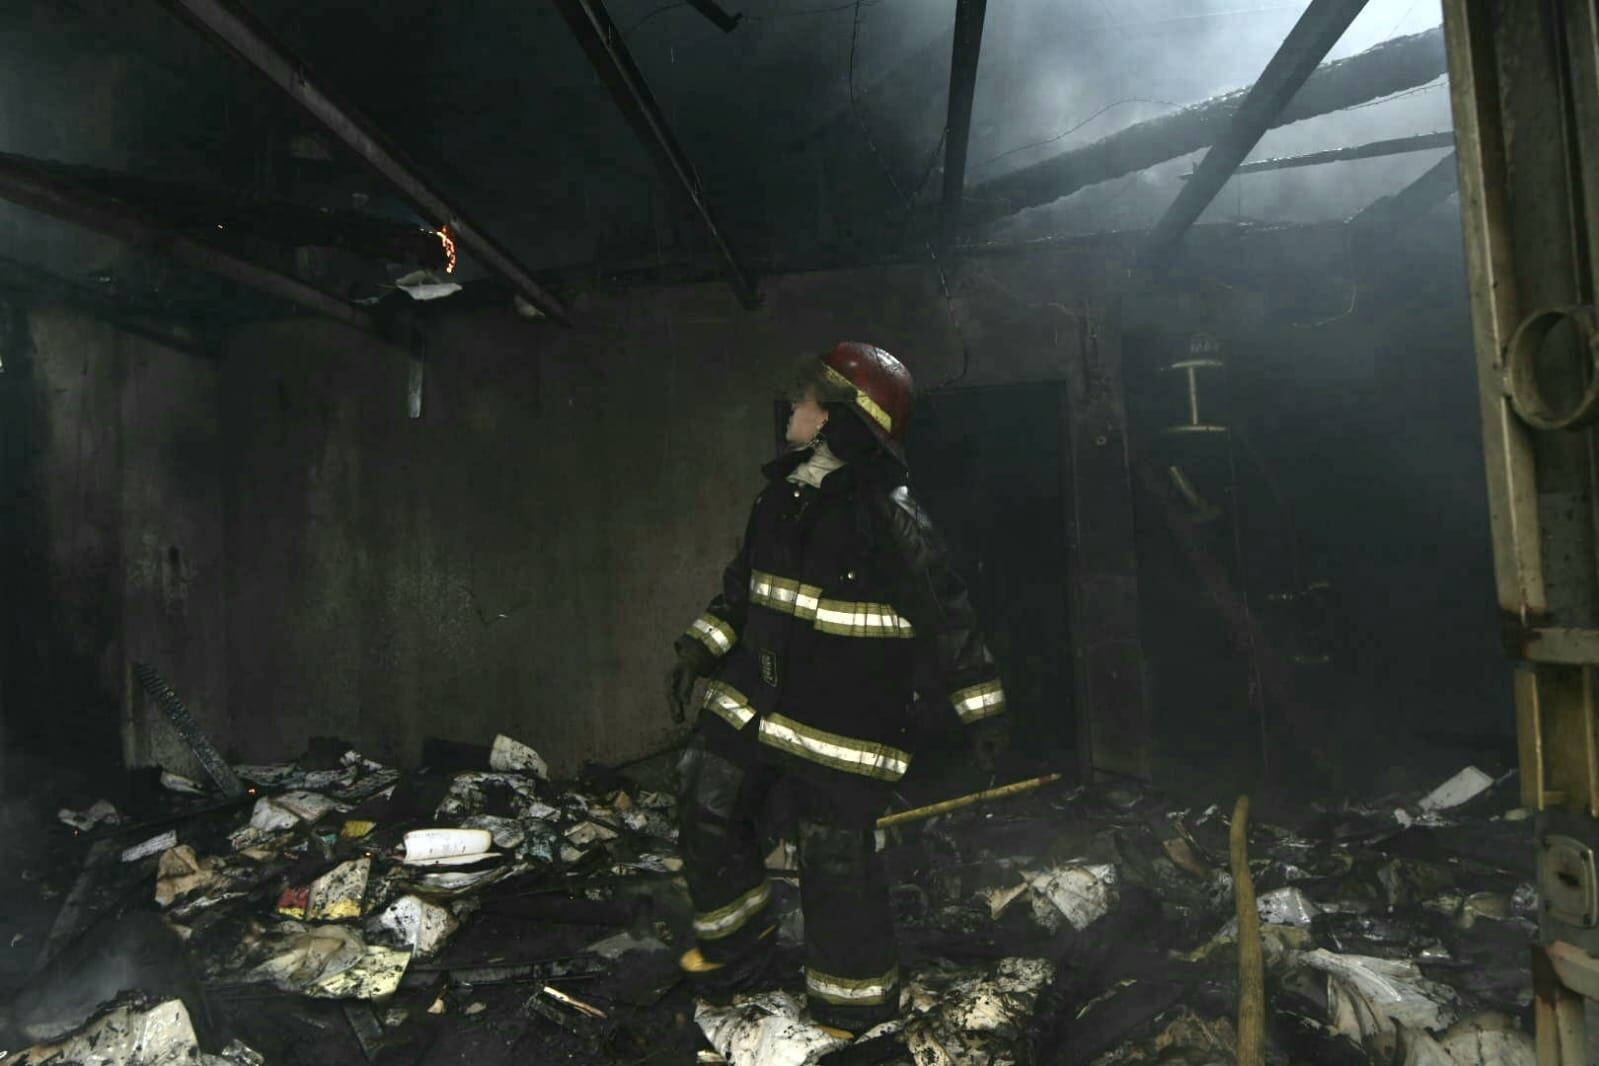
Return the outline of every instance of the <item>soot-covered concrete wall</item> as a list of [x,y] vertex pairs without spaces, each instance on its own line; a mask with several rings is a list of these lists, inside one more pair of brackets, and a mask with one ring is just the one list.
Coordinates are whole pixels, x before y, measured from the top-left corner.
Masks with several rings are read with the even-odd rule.
[[[384,758],[415,759],[427,736],[484,742],[500,731],[516,735],[568,770],[587,758],[615,762],[659,750],[674,739],[661,685],[673,640],[716,590],[773,447],[773,405],[780,379],[796,358],[846,338],[869,339],[903,356],[921,381],[937,383],[961,373],[963,356],[950,322],[970,308],[947,304],[932,271],[904,267],[771,278],[761,310],[744,312],[721,284],[621,291],[578,298],[575,329],[518,320],[508,313],[446,314],[428,343],[421,418],[407,417],[408,354],[320,322],[301,321],[251,328],[234,337],[223,368],[230,605],[229,658],[234,721],[240,745],[254,758],[291,757],[311,734],[337,734]],[[1054,314],[1029,316],[998,307],[963,326],[972,350],[966,382],[1053,379],[1075,331],[1056,328]]]
[[132,661],[150,662],[166,676],[202,727],[219,739],[229,736],[225,679],[221,499],[218,475],[216,365],[127,335],[76,311],[44,307],[25,314],[9,339],[4,384],[6,427],[4,481],[9,512],[7,557],[6,756],[17,783],[48,779],[56,769],[92,774],[123,764],[163,764],[181,772],[199,773],[186,748],[128,679]]

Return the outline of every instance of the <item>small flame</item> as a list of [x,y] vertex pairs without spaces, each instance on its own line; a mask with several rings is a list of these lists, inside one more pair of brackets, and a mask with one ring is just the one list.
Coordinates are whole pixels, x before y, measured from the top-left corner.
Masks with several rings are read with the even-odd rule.
[[457,263],[457,255],[455,242],[448,232],[447,226],[435,232],[439,239],[447,257],[446,274],[453,273]]

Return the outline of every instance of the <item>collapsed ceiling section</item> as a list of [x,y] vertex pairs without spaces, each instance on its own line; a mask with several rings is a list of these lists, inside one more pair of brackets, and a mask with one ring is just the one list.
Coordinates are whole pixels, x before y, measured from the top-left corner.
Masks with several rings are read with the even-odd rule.
[[[565,318],[558,291],[573,280],[652,271],[658,276],[725,278],[748,307],[761,272],[934,254],[933,247],[1151,226],[1184,187],[1198,154],[1225,136],[1246,94],[1295,26],[1312,18],[1301,2],[1235,9],[1226,0],[1044,3],[905,3],[892,0],[749,0],[743,3],[571,0],[446,6],[403,0],[378,21],[362,3],[299,5],[280,0],[149,0],[108,11],[71,1],[43,5],[0,35],[17,87],[53,104],[7,124],[0,192],[11,203],[0,216],[19,259],[0,286],[14,293],[32,265],[52,293],[223,320],[295,308],[381,331],[385,302],[476,288],[512,295],[527,317]],[[1278,103],[1244,151],[1279,163],[1220,172],[1226,195],[1187,193],[1202,219],[1297,223],[1349,215],[1433,172],[1450,147],[1436,4],[1346,2],[1331,56]],[[186,287],[196,271],[226,277],[230,312],[207,289]],[[66,120],[94,105],[108,114],[80,124]]]

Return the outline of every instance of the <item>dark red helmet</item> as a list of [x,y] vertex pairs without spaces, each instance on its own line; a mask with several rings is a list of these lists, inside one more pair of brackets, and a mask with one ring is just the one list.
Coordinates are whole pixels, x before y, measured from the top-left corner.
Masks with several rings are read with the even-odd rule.
[[891,354],[872,345],[858,342],[841,342],[821,357],[821,376],[817,386],[818,401],[845,404],[864,421],[882,445],[900,461],[904,461],[903,445],[913,403],[913,381],[906,367]]

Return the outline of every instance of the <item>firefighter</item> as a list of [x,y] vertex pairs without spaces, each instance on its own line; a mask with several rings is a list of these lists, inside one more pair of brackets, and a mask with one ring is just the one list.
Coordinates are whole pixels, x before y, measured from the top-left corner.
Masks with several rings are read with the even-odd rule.
[[[676,643],[677,661],[668,678],[669,698],[680,721],[699,678],[708,678],[694,734],[681,762],[680,842],[693,909],[696,945],[680,962],[704,993],[723,994],[748,986],[761,977],[775,937],[756,818],[772,786],[784,782],[796,811],[805,940],[805,984],[812,1019],[841,1035],[857,1034],[897,1014],[899,977],[887,886],[875,846],[874,824],[910,763],[914,719],[936,702],[967,723],[979,765],[989,768],[1006,741],[1003,690],[962,583],[952,571],[948,552],[910,494],[903,442],[912,404],[912,378],[897,358],[869,344],[847,342],[803,362],[789,396],[788,452],[764,469],[769,482],[755,501],[740,550],[725,571],[721,593]],[[935,677],[936,700],[913,699],[913,678]]]

